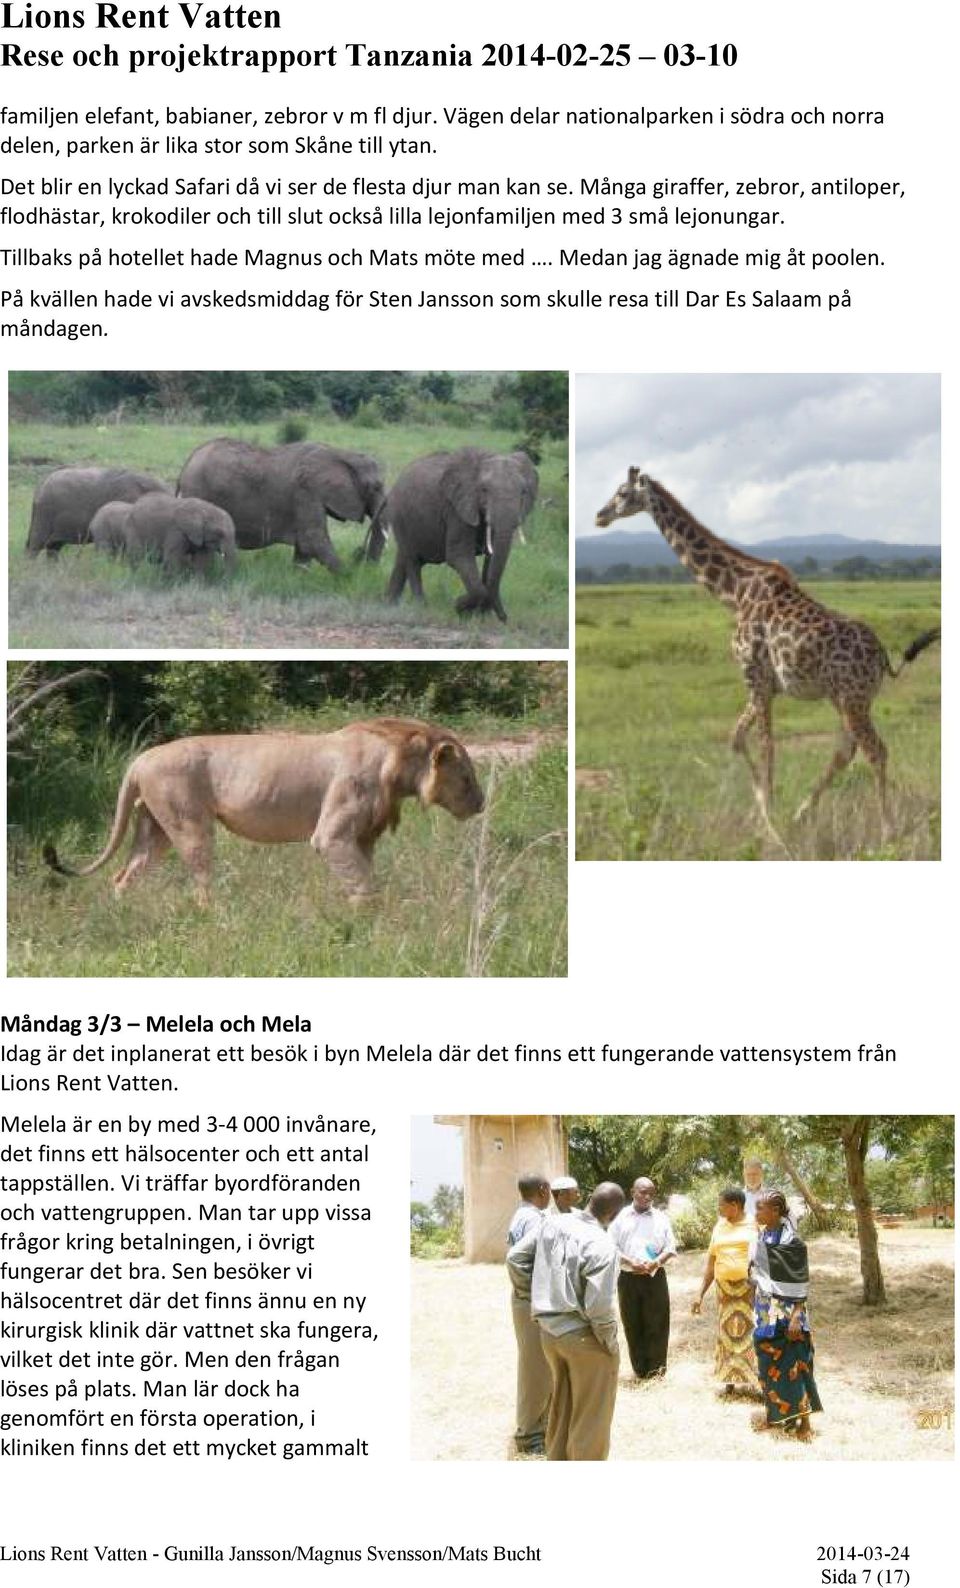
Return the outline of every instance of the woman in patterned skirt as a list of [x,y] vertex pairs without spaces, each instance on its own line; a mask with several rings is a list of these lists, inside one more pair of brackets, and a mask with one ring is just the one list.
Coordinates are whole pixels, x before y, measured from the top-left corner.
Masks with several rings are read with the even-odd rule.
[[741,1188],[729,1187],[720,1194],[718,1207],[719,1217],[712,1233],[699,1296],[692,1306],[693,1315],[700,1315],[703,1300],[714,1281],[717,1287],[718,1319],[714,1373],[725,1394],[732,1395],[739,1391],[759,1394],[753,1336],[754,1318],[748,1272],[750,1251],[757,1235],[757,1226],[745,1215],[745,1194]]
[[765,1412],[757,1414],[754,1425],[758,1432],[779,1426],[805,1443],[812,1439],[809,1414],[823,1410],[814,1378],[814,1354],[807,1304],[809,1277],[806,1247],[790,1220],[784,1195],[770,1190],[757,1203],[758,1237],[751,1256],[750,1274],[754,1285],[754,1341]]

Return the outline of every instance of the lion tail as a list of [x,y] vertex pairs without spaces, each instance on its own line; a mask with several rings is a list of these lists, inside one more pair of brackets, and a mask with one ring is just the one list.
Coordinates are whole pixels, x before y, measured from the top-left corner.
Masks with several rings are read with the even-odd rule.
[[123,839],[139,794],[139,786],[135,763],[127,771],[120,786],[112,829],[104,850],[94,861],[82,868],[73,868],[62,863],[53,844],[49,841],[43,845],[42,856],[45,863],[54,871],[64,876],[83,877],[95,872],[108,862],[118,849]]
[[922,633],[908,645],[898,666],[894,668],[887,657],[887,668],[890,676],[897,678],[903,669],[928,647],[940,639],[941,631],[938,627]]

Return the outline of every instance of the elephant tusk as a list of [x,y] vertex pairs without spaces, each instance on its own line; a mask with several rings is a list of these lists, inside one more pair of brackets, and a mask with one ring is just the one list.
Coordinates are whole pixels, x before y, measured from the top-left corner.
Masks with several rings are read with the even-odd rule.
[[486,552],[487,556],[493,556],[493,541],[491,529],[489,523],[486,527]]
[[521,544],[525,546],[527,543],[527,539],[521,526],[517,526],[517,534]]

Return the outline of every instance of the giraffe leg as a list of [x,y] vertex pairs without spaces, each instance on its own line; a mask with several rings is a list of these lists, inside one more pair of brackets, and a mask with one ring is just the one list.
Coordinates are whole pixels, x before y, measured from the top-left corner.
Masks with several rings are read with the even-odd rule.
[[857,737],[846,717],[842,717],[839,736],[830,764],[809,795],[798,808],[794,820],[799,822],[815,812],[821,797],[837,775],[847,767],[855,756],[858,745]]
[[845,719],[850,731],[855,736],[856,744],[872,767],[876,776],[881,820],[881,842],[887,842],[893,835],[893,824],[889,808],[886,779],[887,747],[872,722],[868,706],[858,706],[847,711]]
[[[732,751],[743,756],[749,769],[755,798],[764,826],[781,848],[787,848],[773,824],[770,813],[773,786],[774,754],[771,702],[766,694],[757,694],[752,697],[737,722],[731,741]],[[755,725],[757,729],[760,745],[760,762],[758,766],[750,754],[747,743],[748,734]]]

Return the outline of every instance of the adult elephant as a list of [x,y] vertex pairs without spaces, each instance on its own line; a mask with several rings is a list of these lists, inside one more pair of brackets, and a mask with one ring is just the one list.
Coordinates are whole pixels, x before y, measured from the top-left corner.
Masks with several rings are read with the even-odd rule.
[[197,498],[154,493],[143,497],[130,507],[123,528],[127,556],[133,563],[147,559],[161,562],[166,571],[172,573],[208,573],[218,557],[222,557],[225,566],[232,569],[236,559],[236,539],[234,526],[230,514],[214,504]]
[[101,507],[110,502],[132,503],[147,493],[173,494],[167,485],[148,474],[124,469],[91,467],[63,467],[47,476],[35,492],[26,550],[32,558],[45,550],[49,558],[55,558],[64,544],[79,544],[89,541],[91,521]]
[[[535,503],[539,475],[525,451],[501,454],[475,448],[466,448],[451,452],[439,452],[416,459],[400,474],[389,495],[386,518],[397,544],[396,562],[388,585],[388,600],[398,600],[407,582],[415,598],[423,599],[421,569],[424,564],[448,563],[459,574],[467,592],[455,602],[458,613],[493,610],[504,623],[507,616],[498,591],[515,535]],[[478,571],[477,558],[482,558],[482,569]]]
[[327,529],[327,517],[344,521],[371,521],[364,552],[369,560],[378,561],[385,541],[381,521],[386,494],[377,462],[368,455],[309,441],[265,449],[231,438],[222,438],[204,444],[192,453],[182,470],[177,493],[202,498],[223,507],[234,521],[238,548],[257,549],[276,542],[292,545],[296,564],[318,560],[335,573],[342,568]]

